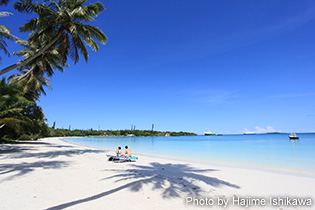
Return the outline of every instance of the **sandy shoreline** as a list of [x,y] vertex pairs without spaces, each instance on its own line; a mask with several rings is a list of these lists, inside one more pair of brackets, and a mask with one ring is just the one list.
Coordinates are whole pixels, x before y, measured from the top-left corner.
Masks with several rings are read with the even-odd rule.
[[214,164],[202,164],[180,160],[154,157],[138,154],[139,160],[135,163],[114,163],[107,161],[106,154],[113,154],[113,151],[98,149],[70,143],[57,138],[48,138],[37,141],[8,145],[0,145],[0,209],[117,209],[126,208],[127,203],[132,209],[199,209],[204,207],[193,205],[185,205],[189,200],[186,196],[199,198],[200,205],[203,199],[207,198],[215,202],[203,204],[212,209],[224,209],[217,204],[218,199],[225,199],[228,204],[228,209],[249,209],[232,202],[240,198],[248,197],[268,200],[263,206],[250,205],[250,209],[311,209],[315,206],[297,206],[293,205],[282,207],[275,203],[273,204],[267,203],[272,198],[287,198],[292,199],[315,198],[315,178],[285,173],[279,173]]
[[[279,173],[295,175],[300,176],[304,176],[308,177],[315,178],[315,173],[310,171],[303,171],[291,169],[281,168],[264,167],[260,166],[255,166],[245,165],[227,162],[221,162],[204,160],[179,158],[179,157],[161,155],[157,154],[150,154],[138,152],[134,152],[132,153],[136,156],[142,156],[155,158],[160,159],[166,159],[170,160],[184,162],[182,161],[194,164],[200,164],[204,165],[205,164],[218,166],[222,167],[226,166],[227,167],[233,167],[243,169],[250,169],[263,171]],[[82,145],[82,144],[73,141],[69,141],[66,136],[65,138],[61,138],[61,140],[71,144],[87,147],[87,148],[98,149],[106,151],[112,151],[115,149],[111,148],[108,148],[93,146]],[[124,151],[124,148],[121,150]],[[70,137],[68,138],[72,138],[74,137]],[[77,137],[80,138],[82,137]]]

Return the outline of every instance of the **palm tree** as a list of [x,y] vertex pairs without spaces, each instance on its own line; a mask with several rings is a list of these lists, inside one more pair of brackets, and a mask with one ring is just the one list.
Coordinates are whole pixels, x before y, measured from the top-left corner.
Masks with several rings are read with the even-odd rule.
[[[48,127],[45,123],[46,120],[41,108],[32,100],[28,100],[27,97],[23,91],[23,87],[18,84],[14,85],[10,85],[6,83],[5,78],[0,81],[0,130],[1,128],[0,137],[0,141],[3,137],[14,139],[20,138],[35,139],[49,135],[49,131]],[[23,136],[20,135],[23,134]]]
[[87,63],[88,57],[88,53],[85,44],[91,47],[94,51],[98,51],[99,47],[94,38],[102,44],[105,44],[107,40],[106,36],[98,27],[85,24],[83,23],[94,20],[94,18],[105,9],[102,3],[98,2],[94,4],[82,5],[89,0],[59,0],[58,3],[54,1],[45,1],[43,4],[39,3],[34,3],[29,0],[21,0],[13,5],[19,12],[30,13],[34,13],[39,16],[28,21],[23,27],[20,27],[20,31],[25,32],[33,32],[29,38],[30,43],[39,41],[43,47],[39,51],[15,64],[1,70],[0,75],[1,75],[21,66],[24,66],[42,54],[53,46],[56,46],[62,56],[62,62],[66,63],[68,56],[76,63],[79,61],[79,53],[81,53]]
[[29,100],[34,101],[39,100],[41,93],[46,94],[44,87],[48,87],[49,89],[53,89],[50,85],[50,80],[44,76],[44,72],[35,66],[34,68],[30,69],[21,69],[19,74],[10,75],[8,84],[11,85],[15,85],[18,83],[22,88],[24,95],[25,98]]
[[[51,77],[56,69],[62,72],[64,71],[64,66],[69,66],[65,63],[62,63],[60,54],[56,48],[51,47],[41,55],[33,60],[25,66],[19,69],[20,73],[9,76],[9,84],[14,85],[20,83],[24,88],[23,90],[27,99],[35,101],[35,100],[39,100],[40,93],[46,94],[44,89],[45,85],[51,89],[50,80],[45,76]],[[14,52],[14,54],[26,57],[32,56],[34,54],[41,48],[39,42],[31,44],[25,40],[18,39],[16,42],[25,47],[25,48],[17,52]]]
[[[4,39],[14,40],[13,39],[13,34],[12,36],[10,32],[11,32],[9,28],[3,25],[0,25],[0,50],[3,50],[8,56],[10,55],[7,49],[6,48],[7,45]],[[0,20],[3,17],[10,15],[12,15],[11,13],[7,12],[0,12]],[[1,61],[1,56],[0,59]]]
[[[29,105],[33,104],[34,103],[26,99],[23,95],[23,93],[20,87],[16,85],[8,85],[5,80],[5,78],[1,78],[3,79],[0,82],[0,129],[4,127],[5,125],[6,129],[8,129],[18,134],[22,132],[23,128],[22,124],[28,123],[32,123],[31,119],[30,119],[26,116],[23,113],[23,108]],[[1,136],[4,133],[6,132],[1,132]]]
[[[58,49],[57,48],[52,46],[44,52],[42,54],[31,61],[26,65],[27,67],[31,68],[38,68],[42,71],[43,71],[50,77],[54,74],[54,70],[58,70],[62,72],[64,71],[64,66],[70,66],[66,63],[65,63]],[[40,43],[37,39],[36,43],[35,41],[31,42],[27,41],[28,40],[17,39],[16,42],[17,43],[24,47],[25,48],[21,50],[13,53],[14,55],[23,56],[27,58],[32,56],[40,51],[40,50],[45,43]]]

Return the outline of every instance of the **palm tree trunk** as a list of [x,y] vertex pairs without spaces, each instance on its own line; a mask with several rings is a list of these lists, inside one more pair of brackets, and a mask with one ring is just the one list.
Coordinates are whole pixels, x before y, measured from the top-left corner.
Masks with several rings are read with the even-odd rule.
[[24,74],[20,76],[19,76],[17,80],[11,83],[11,85],[14,85],[18,83],[24,78],[30,74],[34,69],[36,67],[33,67]]
[[36,58],[42,54],[47,50],[53,45],[56,43],[56,42],[61,36],[63,32],[62,30],[61,30],[54,39],[53,39],[44,47],[39,51],[32,56],[31,56],[20,61],[15,64],[5,68],[0,71],[0,76],[4,74],[21,66],[23,66],[25,65]]

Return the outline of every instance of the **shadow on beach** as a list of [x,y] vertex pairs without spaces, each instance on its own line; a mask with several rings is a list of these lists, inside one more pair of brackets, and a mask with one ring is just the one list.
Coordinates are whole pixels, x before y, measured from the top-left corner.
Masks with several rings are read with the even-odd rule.
[[70,157],[76,155],[82,155],[88,153],[101,153],[105,152],[101,150],[83,149],[71,149],[71,150],[53,151],[44,152],[34,153],[24,153],[15,155],[9,158],[29,158],[33,157],[44,158],[55,158],[61,156],[66,156]]
[[[99,199],[118,192],[122,190],[128,189],[132,192],[140,192],[146,186],[152,187],[152,190],[160,192],[163,199],[174,198],[180,198],[183,194],[201,196],[204,188],[210,189],[216,187],[229,187],[239,189],[240,187],[230,182],[208,175],[216,169],[199,169],[192,167],[187,164],[174,164],[168,163],[166,164],[154,162],[147,165],[141,165],[137,163],[130,164],[128,169],[106,169],[103,171],[110,171],[111,175],[100,180],[102,182],[109,180],[116,183],[116,187],[107,189],[100,193],[83,198],[61,204],[48,208],[48,210],[64,209],[73,206]],[[8,181],[27,174],[39,169],[59,169],[70,166],[71,159],[54,159],[61,156],[71,157],[88,153],[104,153],[104,150],[88,149],[80,148],[63,144],[43,143],[39,141],[37,146],[35,142],[28,142],[24,144],[6,145],[0,145],[0,171],[0,182]],[[45,150],[40,150],[39,147],[45,147]]]
[[[62,145],[56,145],[49,143],[44,142],[28,141],[24,141],[17,144],[12,144],[0,145],[0,161],[4,162],[6,163],[0,164],[0,182],[8,181],[20,176],[27,174],[37,169],[58,169],[69,166],[70,162],[68,161],[50,160],[62,156],[73,157],[71,156],[82,155],[88,153],[100,153],[105,152],[101,150],[83,149],[78,149],[72,146]],[[17,163],[8,163],[8,160],[14,160],[14,159],[18,160],[23,158],[24,160]],[[46,147],[48,151],[42,152],[38,152],[38,147]],[[49,150],[48,149],[53,147],[58,149]],[[31,161],[27,161],[29,157]],[[33,161],[35,157],[37,161]],[[39,161],[38,159],[43,159]],[[5,176],[5,178],[2,177]]]
[[151,163],[149,166],[133,165],[134,169],[120,170],[104,170],[107,171],[111,171],[116,174],[102,179],[101,181],[112,179],[115,179],[115,183],[119,184],[120,182],[127,181],[131,181],[118,187],[117,187],[95,195],[48,208],[47,210],[52,210],[63,209],[83,203],[93,201],[125,189],[129,189],[133,192],[139,192],[144,185],[152,185],[152,190],[161,190],[162,192],[161,196],[165,199],[180,197],[180,192],[187,194],[199,196],[204,191],[199,187],[197,182],[202,182],[206,184],[210,187],[218,187],[227,186],[233,188],[240,189],[240,187],[236,185],[220,179],[200,174],[206,172],[217,171],[214,169],[196,169],[187,165],[181,164],[171,164]]
[[8,164],[0,164],[0,178],[2,174],[3,175],[8,174],[12,173],[11,174],[10,176],[0,180],[0,183],[4,181],[8,181],[13,179],[16,177],[24,175],[29,173],[37,169],[37,168],[50,169],[60,169],[60,168],[68,166],[68,163],[64,161],[35,161],[37,162],[28,163]]
[[[50,143],[46,142],[28,141],[24,141],[14,144],[0,145],[0,157],[2,157],[2,155],[9,155],[5,158],[17,159],[22,158],[29,158],[33,157],[40,158],[55,158],[59,156],[66,156],[81,155],[87,153],[100,153],[104,152],[103,150],[91,149],[78,149],[73,146],[65,145],[57,145]],[[49,147],[53,148],[62,149],[62,150],[57,150],[41,152],[33,152],[37,150],[38,149],[32,145],[37,146],[35,145],[39,145],[50,148]]]
[[155,162],[150,164],[149,166],[134,165],[134,169],[130,169],[124,170],[120,173],[104,179],[119,178],[114,182],[136,179],[134,180],[141,179],[140,181],[134,181],[130,190],[133,191],[138,191],[146,184],[153,184],[152,190],[160,189],[164,190],[162,194],[163,198],[179,197],[178,192],[183,192],[191,194],[199,195],[202,191],[196,182],[199,181],[203,182],[213,187],[217,187],[226,186],[234,188],[239,188],[239,186],[230,183],[216,178],[207,176],[200,174],[205,172],[218,171],[214,169],[196,169],[187,165],[181,164],[163,164]]
[[[30,145],[50,145],[50,143],[34,141],[18,141],[16,142],[6,143],[0,144],[0,155],[4,154],[8,154],[12,153],[21,152],[34,149],[34,148],[27,146]],[[26,146],[28,147],[25,147]]]

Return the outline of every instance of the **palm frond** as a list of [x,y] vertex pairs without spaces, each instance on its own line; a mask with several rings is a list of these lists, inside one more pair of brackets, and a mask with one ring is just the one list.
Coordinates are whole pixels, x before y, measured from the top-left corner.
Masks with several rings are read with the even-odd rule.
[[89,36],[96,40],[102,44],[106,44],[107,40],[107,36],[97,27],[96,26],[86,25],[79,23],[76,22],[75,24],[77,27],[78,31],[81,37],[82,36]]
[[10,0],[1,0],[0,3],[0,5],[7,5],[9,1]]
[[82,54],[85,59],[86,63],[88,60],[88,53],[86,48],[78,33],[77,32],[75,27],[72,28],[74,29],[70,31],[73,33],[70,33],[72,38],[73,39],[71,39],[73,43],[72,43],[75,47],[79,49],[81,54]]
[[[84,23],[94,20],[101,12],[105,10],[104,5],[100,2],[85,5],[88,0],[46,0],[41,3],[35,3],[31,0],[19,0],[14,5],[15,9],[23,13],[33,13],[37,16],[26,23],[24,26],[20,27],[20,31],[27,32],[32,32],[29,37],[28,41],[32,45],[40,43],[40,49],[34,53],[23,50],[15,53],[18,55],[26,55],[25,59],[0,71],[0,75],[1,75],[11,70],[25,66],[29,68],[36,64],[43,72],[46,67],[46,71],[50,77],[53,73],[52,69],[63,70],[62,66],[66,66],[68,55],[73,60],[75,64],[79,61],[79,55],[81,54],[87,63],[88,59],[88,52],[85,45],[89,45],[93,50],[98,51],[99,47],[97,43],[105,44],[107,40],[106,35],[98,27],[87,25]],[[43,62],[40,66],[35,60],[40,58],[47,51],[54,49],[56,46],[60,55],[59,65],[56,58]]]
[[40,4],[36,4],[31,1],[33,0],[20,0],[19,2],[15,2],[14,5],[14,9],[22,13],[32,13],[38,10],[38,5]]
[[[1,11],[0,14],[0,18],[7,16],[14,15],[12,13],[4,11]],[[0,1],[2,2],[3,0]],[[2,4],[1,2],[0,5]]]

